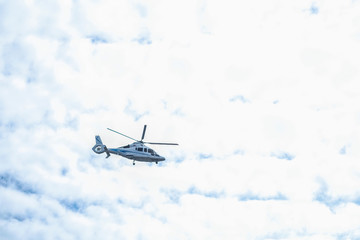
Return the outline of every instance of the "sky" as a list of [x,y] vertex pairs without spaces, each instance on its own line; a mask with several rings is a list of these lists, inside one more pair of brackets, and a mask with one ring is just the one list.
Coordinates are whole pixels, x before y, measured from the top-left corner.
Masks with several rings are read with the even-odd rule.
[[[0,239],[360,239],[360,28],[360,2],[356,0],[275,0],[239,1],[191,0],[175,1],[153,0],[51,0],[0,0],[0,145]],[[112,128],[134,138],[140,138],[144,124],[148,124],[145,141],[177,142],[180,146],[151,146],[167,160],[157,164],[137,162],[134,167],[130,160],[116,156],[97,155],[91,149],[98,134],[108,147],[118,147],[132,142],[105,129]]]

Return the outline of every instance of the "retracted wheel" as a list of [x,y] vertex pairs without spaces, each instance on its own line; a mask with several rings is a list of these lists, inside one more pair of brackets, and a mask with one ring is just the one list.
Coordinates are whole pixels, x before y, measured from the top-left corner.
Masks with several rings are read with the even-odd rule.
[[158,164],[158,162],[155,163]]
[[133,165],[135,165],[135,161],[133,161]]

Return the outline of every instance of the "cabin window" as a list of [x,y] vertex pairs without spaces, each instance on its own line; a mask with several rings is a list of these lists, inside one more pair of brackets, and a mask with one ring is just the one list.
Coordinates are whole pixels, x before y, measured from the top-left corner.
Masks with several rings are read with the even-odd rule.
[[139,148],[136,150],[140,151],[143,151],[143,148]]
[[144,152],[147,152],[147,148],[144,148]]

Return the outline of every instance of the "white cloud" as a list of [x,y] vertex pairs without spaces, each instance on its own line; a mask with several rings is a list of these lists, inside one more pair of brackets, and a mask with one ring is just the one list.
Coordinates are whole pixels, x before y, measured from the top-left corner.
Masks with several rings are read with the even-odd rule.
[[[257,239],[355,239],[360,236],[358,220],[360,214],[359,171],[359,127],[360,121],[358,72],[359,52],[359,3],[351,1],[263,1],[251,2],[183,1],[178,3],[162,1],[73,1],[49,2],[28,0],[1,3],[0,78],[0,160],[0,235],[10,239],[47,239],[57,237],[61,239],[154,239]],[[129,143],[126,139],[105,130],[108,126],[135,138],[140,138],[143,124],[148,124],[146,139],[152,141],[175,141],[181,144],[177,147],[153,147],[168,160],[158,165],[139,163],[134,167],[130,161],[113,156],[107,159],[91,152],[95,134],[100,134],[107,146],[119,146]]]

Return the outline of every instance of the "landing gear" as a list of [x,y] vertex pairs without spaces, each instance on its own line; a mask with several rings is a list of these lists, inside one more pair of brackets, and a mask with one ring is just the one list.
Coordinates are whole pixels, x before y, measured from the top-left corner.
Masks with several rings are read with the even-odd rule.
[[135,159],[133,162],[133,165],[135,165]]
[[155,163],[158,164],[158,162]]

